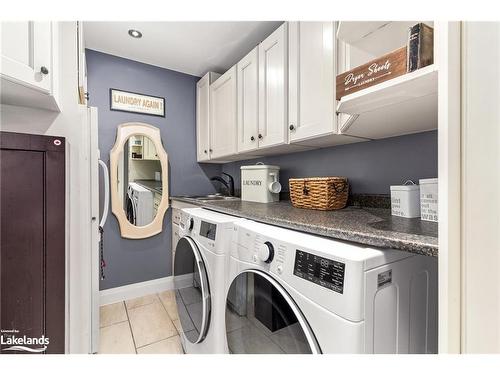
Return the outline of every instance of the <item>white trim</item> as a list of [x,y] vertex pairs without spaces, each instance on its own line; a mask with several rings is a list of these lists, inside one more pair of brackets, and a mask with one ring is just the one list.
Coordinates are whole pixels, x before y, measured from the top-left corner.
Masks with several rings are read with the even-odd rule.
[[[131,284],[114,288],[102,290],[100,292],[100,304],[101,306],[127,300],[151,294],[162,292],[168,290],[173,290],[174,288],[173,276],[161,278],[138,283]],[[191,273],[186,275],[178,276],[178,278],[181,283],[181,287],[190,285],[193,275]]]
[[435,22],[435,49],[439,72],[438,79],[438,170],[439,183],[437,192],[440,198],[438,203],[439,219],[438,227],[439,233],[439,267],[438,272],[439,298],[439,353],[460,353],[460,341],[461,337],[460,322],[460,315],[461,293],[460,289],[461,269],[461,169],[460,161],[461,149],[461,104],[460,100],[461,92],[461,67],[460,63],[461,43],[461,22]]

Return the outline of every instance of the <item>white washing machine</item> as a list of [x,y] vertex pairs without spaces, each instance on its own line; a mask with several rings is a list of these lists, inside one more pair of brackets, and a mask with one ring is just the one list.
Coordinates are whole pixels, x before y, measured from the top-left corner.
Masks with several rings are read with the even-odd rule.
[[185,352],[190,354],[201,353],[225,353],[225,339],[224,320],[225,298],[224,291],[227,280],[227,267],[233,229],[233,222],[245,220],[239,218],[210,211],[200,208],[182,209],[179,233],[180,237],[175,252],[173,273],[177,308],[182,329],[181,340]]
[[127,205],[127,217],[129,221],[136,226],[144,226],[150,224],[154,218],[154,196],[153,192],[134,182],[129,182],[127,194],[129,201]]
[[226,351],[230,353],[437,353],[437,259],[394,250],[381,250],[324,238],[251,221],[246,221],[234,225],[233,243],[229,260],[229,279],[226,285],[226,309],[225,313]]

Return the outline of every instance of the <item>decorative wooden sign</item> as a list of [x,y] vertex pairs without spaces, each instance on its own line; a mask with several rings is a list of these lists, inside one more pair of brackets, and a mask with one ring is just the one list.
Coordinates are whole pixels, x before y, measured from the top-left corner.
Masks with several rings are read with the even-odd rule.
[[407,73],[407,47],[405,46],[372,61],[336,76],[336,99],[339,100],[344,96]]
[[137,113],[165,117],[165,99],[160,97],[146,95],[132,92],[128,92],[115,89],[110,89],[110,110]]

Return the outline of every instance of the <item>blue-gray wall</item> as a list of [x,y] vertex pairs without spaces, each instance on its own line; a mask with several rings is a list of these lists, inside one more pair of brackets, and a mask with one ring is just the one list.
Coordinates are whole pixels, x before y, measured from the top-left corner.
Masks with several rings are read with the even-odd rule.
[[363,194],[390,194],[389,185],[402,184],[405,180],[410,179],[416,182],[421,178],[428,178],[437,177],[437,131],[423,133],[339,146],[291,154],[268,157],[240,162],[235,162],[224,165],[223,171],[234,176],[236,186],[240,187],[240,166],[263,162],[268,164],[281,166],[280,179],[284,191],[288,191],[288,178],[293,177],[338,176],[344,176],[349,179],[352,192]]
[[[220,173],[220,166],[212,165],[200,165],[196,162],[195,105],[197,77],[90,50],[87,50],[88,89],[90,96],[89,104],[98,108],[99,124],[99,146],[102,159],[109,164],[109,153],[115,141],[117,125],[124,122],[137,121],[148,123],[160,129],[163,145],[169,157],[170,195],[204,194],[214,192],[214,186],[209,182],[209,177]],[[171,209],[165,216],[162,233],[150,238],[138,240],[129,240],[121,238],[118,223],[111,213],[104,228],[104,251],[107,265],[105,271],[106,278],[100,283],[101,290],[168,276],[171,274]],[[165,98],[166,117],[164,118],[109,110],[109,91],[110,87]]]

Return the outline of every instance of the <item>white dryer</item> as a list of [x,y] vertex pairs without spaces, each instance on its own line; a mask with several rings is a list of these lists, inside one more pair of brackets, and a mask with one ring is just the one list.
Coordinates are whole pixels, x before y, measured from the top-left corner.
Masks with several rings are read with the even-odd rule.
[[200,208],[190,208],[182,210],[179,233],[180,237],[175,252],[173,273],[177,308],[182,329],[181,342],[186,353],[225,353],[225,346],[224,313],[225,299],[224,291],[227,280],[227,267],[233,229],[233,222],[245,220],[239,218],[210,211]]
[[437,353],[437,259],[394,250],[381,250],[329,239],[250,221],[235,224],[229,267],[230,276],[226,288],[226,350],[230,353]]
[[128,186],[128,190],[127,195],[128,197],[127,210],[126,214],[129,221],[132,224],[136,226],[144,226],[150,224],[154,218],[154,195],[151,191],[136,183],[130,182]]

